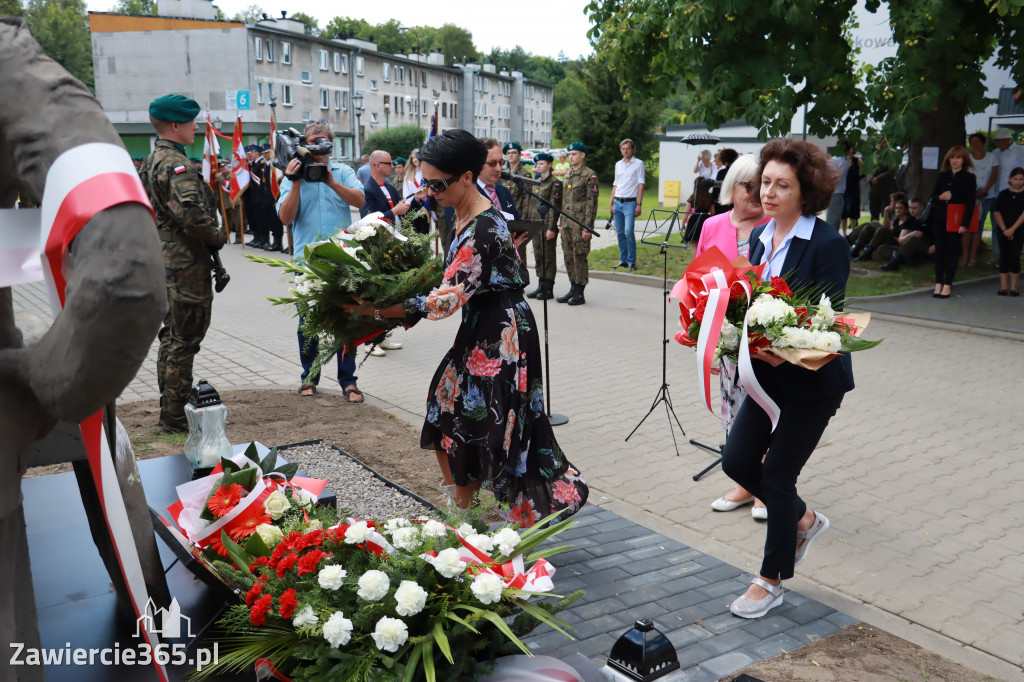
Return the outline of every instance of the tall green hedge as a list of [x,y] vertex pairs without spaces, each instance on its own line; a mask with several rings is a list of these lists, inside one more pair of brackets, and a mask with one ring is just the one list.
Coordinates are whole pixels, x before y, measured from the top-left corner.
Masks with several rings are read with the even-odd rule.
[[389,129],[376,132],[367,137],[362,146],[363,153],[368,154],[375,150],[384,150],[391,154],[392,158],[400,157],[408,158],[411,151],[422,146],[426,139],[426,131],[417,126],[396,126]]

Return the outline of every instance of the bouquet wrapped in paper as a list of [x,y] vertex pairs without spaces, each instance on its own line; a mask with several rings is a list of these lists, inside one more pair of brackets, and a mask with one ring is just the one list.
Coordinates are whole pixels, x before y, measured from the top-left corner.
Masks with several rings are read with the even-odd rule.
[[316,368],[344,347],[353,348],[405,323],[398,318],[376,319],[372,316],[348,314],[341,307],[357,298],[380,308],[429,292],[441,283],[443,261],[434,255],[429,236],[419,234],[406,226],[393,227],[379,212],[368,215],[325,241],[306,245],[303,254],[295,254],[294,261],[247,255],[253,261],[284,269],[295,275],[290,296],[270,299],[275,305],[295,304],[302,319],[303,331],[307,338],[319,337],[321,341]]

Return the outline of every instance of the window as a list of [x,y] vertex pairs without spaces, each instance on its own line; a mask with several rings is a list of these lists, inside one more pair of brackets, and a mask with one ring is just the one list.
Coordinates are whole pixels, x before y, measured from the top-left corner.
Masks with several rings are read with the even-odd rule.
[[384,82],[390,82],[391,65],[385,61],[382,66],[382,76]]
[[349,56],[346,54],[341,54],[341,73],[346,74],[348,73],[349,65]]
[[[390,95],[384,95],[383,100],[383,105],[385,110],[388,111],[390,110]],[[396,98],[396,105],[398,102],[400,98]]]
[[448,89],[447,85],[448,81],[448,77],[447,76],[443,76],[441,80],[441,89],[442,91],[446,91]]
[[378,84],[377,80],[375,80],[371,79],[370,84],[370,88],[373,92],[378,90]]
[[447,117],[447,102],[443,102],[441,105],[441,116],[443,117]]
[[342,109],[348,111],[349,91],[342,91]]
[[379,122],[378,115],[376,112],[371,112],[370,117],[372,123],[377,123]]
[[293,106],[292,95],[292,89],[290,84],[282,84],[281,88],[282,102],[283,106]]
[[426,71],[421,69],[420,72],[421,84],[422,88],[427,86],[427,76]]
[[449,109],[449,113],[452,118],[456,118],[457,116],[457,104],[453,103],[451,103]]
[[320,109],[329,109],[329,91],[324,88],[320,88]]
[[340,110],[341,106],[341,91],[337,89],[334,93],[334,106],[335,110]]
[[404,113],[404,98],[396,96],[395,100],[396,108],[397,113]]
[[254,37],[254,50],[255,60],[259,61],[262,60],[263,50],[263,43],[262,38],[258,37]]
[[341,54],[336,52],[333,55],[333,64],[334,72],[337,73],[341,70]]
[[427,100],[423,99],[421,103],[421,107],[418,111],[427,112],[428,110]]
[[399,80],[400,84],[404,84],[405,82],[405,67],[403,66],[399,66]]
[[490,87],[489,89],[490,80],[488,77],[487,79],[483,79],[483,90],[485,93],[489,93]]
[[267,83],[268,102],[274,100],[274,83]]
[[281,60],[282,64],[292,64],[291,55],[291,43],[289,42],[282,41],[281,46]]
[[312,117],[311,111],[307,110],[303,110],[301,116],[302,120],[310,120]]
[[301,81],[304,83],[312,83],[311,73],[308,71],[301,71]]
[[274,62],[274,41],[268,37],[266,47],[266,62]]
[[263,95],[263,83],[258,81],[257,86],[257,103],[263,103],[264,100]]
[[459,88],[459,82],[457,78],[453,77],[452,79],[451,88],[452,92],[458,92]]
[[357,56],[355,59],[355,67],[356,75],[360,76],[364,76],[365,64],[365,58],[361,56]]
[[319,53],[320,57],[320,70],[325,71],[329,70],[329,54],[327,50],[320,49]]

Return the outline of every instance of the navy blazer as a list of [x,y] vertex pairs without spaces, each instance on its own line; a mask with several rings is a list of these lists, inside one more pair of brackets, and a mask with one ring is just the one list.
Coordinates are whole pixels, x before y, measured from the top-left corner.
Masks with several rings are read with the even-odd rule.
[[[364,217],[370,213],[379,212],[383,213],[384,218],[390,221],[394,221],[395,217],[391,206],[377,182],[372,178],[364,183],[364,203],[360,210],[360,216]],[[387,181],[385,187],[392,199],[392,202],[396,205],[401,202],[403,198],[400,192]],[[419,201],[413,200],[409,211],[416,211],[420,206]]]
[[[851,251],[848,243],[832,226],[820,219],[816,219],[810,240],[793,237],[782,268],[782,275],[793,290],[810,287],[822,287],[837,311],[842,309],[851,265]],[[814,400],[816,395],[840,394],[853,389],[854,385],[850,355],[845,352],[816,371],[807,370],[786,362],[775,369],[763,362],[753,363],[758,379],[769,393],[799,391],[809,400]],[[755,227],[750,236],[750,263],[760,265],[765,255],[765,247],[759,240],[766,226]]]
[[[521,218],[511,194],[510,190],[503,185],[499,183],[494,186],[503,212],[511,214],[514,220],[520,220]],[[455,226],[455,215],[453,207],[445,207],[444,214],[447,225],[451,226]],[[479,184],[475,182],[478,192],[490,201],[490,198]],[[452,234],[453,230],[449,229],[449,234]]]

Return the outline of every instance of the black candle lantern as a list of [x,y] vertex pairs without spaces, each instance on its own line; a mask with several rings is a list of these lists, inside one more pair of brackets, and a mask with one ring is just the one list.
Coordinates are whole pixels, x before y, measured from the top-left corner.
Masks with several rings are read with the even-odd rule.
[[[634,628],[622,635],[613,646],[606,668],[601,671],[606,680],[622,680],[645,682],[661,679],[673,672],[681,670],[674,647],[667,637],[655,628],[652,619],[641,619],[635,622]],[[674,679],[678,675],[672,675],[670,679]]]

